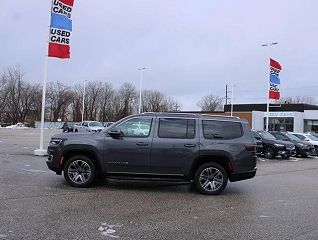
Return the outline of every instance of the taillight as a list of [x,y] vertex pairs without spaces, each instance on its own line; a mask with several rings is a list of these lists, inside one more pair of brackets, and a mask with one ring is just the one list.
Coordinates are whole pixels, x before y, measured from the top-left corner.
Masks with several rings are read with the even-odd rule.
[[254,155],[256,155],[256,145],[254,144],[246,144],[245,146],[246,150]]

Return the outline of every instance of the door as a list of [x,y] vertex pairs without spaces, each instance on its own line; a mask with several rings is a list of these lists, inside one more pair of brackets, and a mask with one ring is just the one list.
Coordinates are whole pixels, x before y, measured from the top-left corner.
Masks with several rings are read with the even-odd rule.
[[181,118],[158,118],[154,135],[151,156],[151,173],[163,174],[182,175],[185,173],[185,169],[188,169],[194,159],[199,153],[199,144],[197,136],[196,138],[197,119],[193,118],[191,119]]
[[108,135],[105,137],[104,154],[104,161],[108,172],[127,173],[147,173],[149,169],[150,152],[152,144],[152,134],[153,130],[152,117],[134,117],[136,118],[131,118],[126,121],[115,127],[121,130],[123,137],[113,138]]

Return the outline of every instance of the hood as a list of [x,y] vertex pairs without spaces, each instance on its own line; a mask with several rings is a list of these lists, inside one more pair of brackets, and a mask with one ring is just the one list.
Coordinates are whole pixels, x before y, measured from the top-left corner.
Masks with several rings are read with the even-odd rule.
[[286,147],[292,147],[296,146],[292,143],[287,141],[275,140],[263,139],[264,144],[265,143],[272,144],[280,144],[285,146]]
[[91,135],[94,133],[88,132],[85,132],[81,133],[59,133],[52,136],[51,138],[58,138],[65,139],[80,138],[87,137],[87,135]]

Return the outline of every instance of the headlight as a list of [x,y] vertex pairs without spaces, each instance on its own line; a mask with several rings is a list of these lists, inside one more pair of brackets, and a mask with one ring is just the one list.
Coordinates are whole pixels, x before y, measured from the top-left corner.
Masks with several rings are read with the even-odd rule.
[[298,143],[298,146],[303,147],[307,146],[306,145],[302,143]]
[[54,138],[52,138],[49,143],[49,146],[58,146],[62,141],[62,139]]
[[277,147],[284,147],[284,145],[282,144],[273,144]]

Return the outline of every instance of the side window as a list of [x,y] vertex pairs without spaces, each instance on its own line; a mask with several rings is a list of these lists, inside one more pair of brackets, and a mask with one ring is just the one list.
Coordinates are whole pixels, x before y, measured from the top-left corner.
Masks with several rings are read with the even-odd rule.
[[83,126],[88,127],[88,123],[86,121],[85,123],[84,121]]
[[223,139],[221,140],[234,139],[243,136],[242,126],[241,123],[237,122],[220,121],[210,120],[203,120],[202,123],[203,130],[203,134],[204,138],[209,139]]
[[195,136],[195,119],[191,119],[171,118],[160,118],[159,121],[158,136],[161,138],[168,138],[187,139],[193,139]]
[[148,137],[150,132],[152,122],[152,118],[135,118],[128,120],[117,127],[120,128],[123,133],[124,136],[127,137]]

